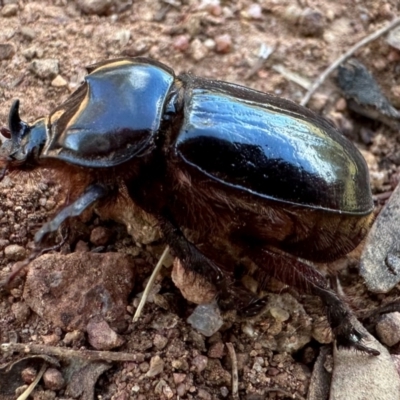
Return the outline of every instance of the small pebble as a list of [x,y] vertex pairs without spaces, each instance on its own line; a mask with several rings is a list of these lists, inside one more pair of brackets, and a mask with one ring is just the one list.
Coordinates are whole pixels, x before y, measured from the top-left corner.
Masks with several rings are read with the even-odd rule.
[[65,381],[60,371],[54,368],[48,368],[45,372],[43,376],[43,381],[46,388],[50,390],[54,390],[56,391],[62,389],[65,384]]
[[178,385],[176,391],[177,389],[177,395],[181,398],[183,398],[186,394],[187,391],[186,386],[186,385],[182,383]]
[[81,340],[79,339],[83,338],[83,332],[79,330],[75,330],[71,332],[67,332],[64,337],[63,342],[68,345],[74,342],[74,341]]
[[90,250],[89,245],[85,242],[81,240],[80,240],[76,243],[75,248],[75,252],[89,252]]
[[40,78],[43,79],[52,79],[56,77],[59,72],[59,64],[58,60],[54,59],[43,59],[41,60],[35,60],[31,62],[29,69],[36,75]]
[[283,9],[282,18],[289,23],[293,25],[297,24],[300,18],[302,13],[302,9],[296,5],[294,4],[293,4],[289,6],[284,8]]
[[172,399],[174,397],[174,393],[170,386],[168,384],[164,384],[162,390],[162,394],[168,399]]
[[202,372],[207,366],[208,362],[208,357],[207,357],[203,355],[198,355],[193,359],[191,364],[196,367],[198,373]]
[[312,36],[317,37],[322,35],[324,31],[325,25],[324,17],[322,13],[316,10],[311,9],[307,7],[302,13],[299,19],[299,32],[305,36]]
[[145,373],[149,371],[150,366],[148,362],[143,362],[139,364],[139,368],[141,372]]
[[14,244],[12,244],[5,247],[4,252],[6,258],[13,261],[16,261],[24,259],[26,254],[25,250],[22,246]]
[[47,199],[45,206],[45,209],[49,211],[53,209],[56,205],[56,202],[55,201],[51,199]]
[[222,13],[222,8],[219,0],[204,0],[200,6],[198,7],[201,9],[205,9],[209,14],[214,16],[217,17],[221,15]]
[[154,393],[158,395],[161,395],[163,391],[163,389],[167,384],[165,380],[161,379],[162,380],[159,380],[154,389]]
[[387,36],[386,40],[389,45],[398,50],[400,50],[400,27],[394,28],[396,29],[391,30]]
[[91,38],[93,36],[94,28],[93,26],[86,26],[83,28],[82,35],[87,38]]
[[114,1],[112,0],[80,0],[76,2],[78,6],[84,13],[89,14],[101,15],[105,15],[109,13]]
[[190,44],[189,39],[190,39],[188,35],[178,35],[174,40],[172,45],[174,49],[180,51],[180,52],[184,52],[188,49]]
[[255,361],[252,367],[252,369],[260,373],[262,372],[262,368],[264,364],[264,361],[262,357],[256,357]]
[[255,20],[259,20],[262,19],[262,10],[261,5],[257,3],[253,3],[247,8],[246,12],[245,12],[248,17]]
[[7,60],[12,58],[15,53],[15,49],[13,45],[9,43],[3,43],[5,44],[0,44],[0,61],[3,60]]
[[186,360],[184,359],[176,359],[171,362],[171,366],[176,370],[187,371],[189,368],[189,366]]
[[63,87],[67,85],[69,83],[60,75],[58,75],[52,80],[51,85],[51,86],[56,87]]
[[175,258],[173,262],[173,267],[171,277],[175,285],[181,292],[184,298],[196,304],[203,304],[205,308],[198,310],[207,315],[207,313],[213,314],[216,312],[212,307],[205,305],[212,302],[217,295],[215,286],[201,275],[189,270],[184,267],[179,259]]
[[223,321],[218,308],[214,303],[209,303],[211,304],[206,304],[197,306],[193,312],[187,320],[194,328],[207,337],[211,336],[220,329],[223,324]]
[[199,388],[197,395],[198,398],[201,399],[208,400],[212,400],[212,397],[210,393],[204,389],[203,388]]
[[275,320],[281,322],[287,321],[290,317],[290,316],[289,312],[279,307],[271,307],[269,311],[270,311],[270,313]]
[[34,58],[41,58],[42,55],[43,57],[43,51],[39,49],[35,46],[31,46],[31,47],[25,49],[21,51],[21,53],[27,60],[31,60]]
[[229,390],[226,386],[222,386],[220,389],[220,394],[221,392],[222,397],[227,398],[229,394]]
[[391,88],[391,92],[396,98],[400,98],[400,85],[393,85]]
[[384,71],[388,67],[387,62],[388,61],[382,58],[383,59],[377,59],[373,61],[373,65],[376,70],[380,71]]
[[396,49],[397,50],[393,49],[395,50],[390,51],[387,57],[387,60],[392,63],[400,61],[400,51]]
[[130,30],[126,29],[122,29],[122,30],[117,31],[114,37],[115,40],[119,43],[121,47],[125,47],[128,44],[131,37],[131,33]]
[[164,368],[164,361],[160,358],[161,357],[157,355],[153,357],[152,357],[150,361],[150,367],[147,373],[146,374],[147,377],[153,377],[163,372]]
[[168,342],[168,338],[167,338],[164,336],[157,334],[156,334],[153,341],[154,346],[158,349],[156,350],[161,350],[165,347]]
[[312,109],[322,113],[323,110],[327,103],[329,99],[328,96],[322,93],[316,93],[312,98],[310,101],[309,106]]
[[31,311],[29,307],[24,302],[20,301],[19,302],[12,304],[11,308],[14,315],[18,323],[23,323],[27,321],[31,313]]
[[400,312],[392,312],[394,313],[389,313],[382,316],[376,325],[376,331],[377,335],[382,342],[386,345],[390,347],[400,342]]
[[190,47],[190,53],[192,57],[195,61],[200,61],[206,57],[208,53],[208,49],[200,40],[196,38],[191,42]]
[[225,349],[224,343],[220,342],[216,342],[218,343],[215,343],[211,346],[210,347],[207,354],[208,354],[208,357],[213,358],[217,358],[221,359],[223,357],[224,353],[224,347]]
[[102,246],[106,245],[109,241],[111,237],[112,233],[109,229],[99,226],[100,227],[95,227],[92,231],[90,237],[90,242],[96,246]]
[[101,319],[94,318],[90,320],[87,326],[88,340],[91,345],[98,350],[110,350],[117,347],[121,346],[124,342],[121,336],[120,336],[113,330],[111,328],[105,320]]
[[45,207],[46,203],[47,203],[47,199],[45,197],[41,197],[43,198],[40,198],[38,202],[41,207]]
[[21,26],[20,32],[23,37],[24,38],[31,41],[31,40],[35,39],[36,35],[36,31],[33,29],[27,26],[23,26],[22,28]]
[[173,378],[175,385],[177,385],[185,381],[187,375],[183,373],[173,373]]
[[268,375],[275,376],[279,374],[280,372],[280,370],[274,367],[270,367],[269,369],[268,367]]
[[7,4],[3,6],[1,10],[1,15],[4,17],[11,17],[16,15],[18,11],[18,5],[16,4]]
[[232,39],[230,35],[228,34],[225,34],[215,37],[216,48],[215,49],[217,53],[220,53],[225,54],[230,52],[232,48]]
[[347,106],[347,104],[346,99],[342,97],[336,103],[335,107],[336,111],[337,111],[341,112],[346,110]]
[[56,392],[52,390],[35,390],[32,395],[31,398],[31,400],[57,400]]
[[216,45],[215,41],[213,39],[209,38],[204,41],[204,45],[207,49],[212,50],[214,50]]
[[22,379],[26,384],[30,384],[31,383],[35,380],[37,373],[36,369],[32,367],[29,367],[22,370],[21,375]]
[[60,336],[55,333],[54,333],[47,335],[43,335],[41,336],[44,344],[46,345],[53,346],[57,344],[60,340]]
[[124,54],[129,55],[127,56],[133,57],[141,55],[149,51],[150,47],[150,43],[149,41],[142,38],[142,39],[135,40],[133,44],[124,50]]
[[23,291],[22,292],[21,288],[14,288],[10,290],[10,294],[16,299],[20,299],[22,295]]

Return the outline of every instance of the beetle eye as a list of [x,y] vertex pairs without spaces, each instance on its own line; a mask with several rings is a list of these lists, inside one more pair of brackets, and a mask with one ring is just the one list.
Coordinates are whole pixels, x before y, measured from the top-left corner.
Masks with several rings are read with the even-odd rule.
[[0,127],[0,133],[3,137],[7,139],[11,139],[11,132],[8,128],[3,126],[4,127]]

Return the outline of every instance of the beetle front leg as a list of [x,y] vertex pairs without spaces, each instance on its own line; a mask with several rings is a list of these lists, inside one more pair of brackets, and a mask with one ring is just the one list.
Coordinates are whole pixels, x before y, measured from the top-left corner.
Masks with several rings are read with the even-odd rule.
[[220,268],[212,261],[199,251],[195,245],[187,240],[180,229],[168,219],[163,217],[158,217],[159,223],[165,239],[166,241],[173,251],[174,255],[179,259],[185,267],[208,278],[217,288],[222,294],[226,293],[226,283],[224,275]]
[[41,243],[45,238],[45,237],[51,233],[56,232],[63,222],[68,218],[78,216],[89,207],[99,200],[105,198],[110,192],[109,188],[100,184],[94,184],[89,186],[79,198],[60,212],[50,221],[43,225],[37,233],[36,233],[34,238],[36,247],[39,247]]

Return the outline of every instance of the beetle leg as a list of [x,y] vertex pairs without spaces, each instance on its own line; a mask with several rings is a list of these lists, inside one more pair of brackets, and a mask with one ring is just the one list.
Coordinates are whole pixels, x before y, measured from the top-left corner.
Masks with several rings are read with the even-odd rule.
[[356,329],[352,321],[353,315],[347,305],[328,287],[325,277],[311,265],[305,263],[294,257],[285,254],[277,253],[264,249],[263,250],[252,248],[250,256],[258,265],[266,265],[262,271],[288,285],[296,288],[306,293],[314,294],[320,297],[325,306],[329,323],[334,333],[339,347],[354,348],[372,355],[379,355],[379,352],[362,344],[363,334]]
[[246,318],[253,317],[259,314],[265,307],[268,303],[269,297],[265,296],[261,298],[259,298],[254,295],[253,296],[247,304],[243,307],[239,308],[238,312],[240,316],[242,316]]
[[368,331],[373,332],[374,328],[377,323],[379,318],[384,314],[396,312],[400,312],[400,301],[399,299],[379,307],[371,311],[363,313],[359,317],[368,330]]
[[214,284],[221,293],[226,293],[226,281],[223,273],[219,267],[197,249],[195,245],[187,240],[179,228],[174,225],[170,220],[163,217],[159,217],[160,226],[166,241],[173,251],[175,256],[179,258],[185,267],[206,277],[209,277],[210,281]]
[[63,222],[68,218],[78,216],[97,201],[106,197],[109,193],[109,189],[101,184],[94,184],[89,186],[79,198],[60,212],[50,221],[43,225],[35,235],[35,244],[38,248],[48,234],[56,232]]

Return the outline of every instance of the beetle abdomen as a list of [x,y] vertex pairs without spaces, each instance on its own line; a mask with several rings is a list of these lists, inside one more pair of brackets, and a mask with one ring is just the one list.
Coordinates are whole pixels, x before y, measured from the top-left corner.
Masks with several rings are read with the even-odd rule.
[[355,214],[368,214],[373,208],[369,186],[368,171],[364,160],[359,152],[331,125],[311,112],[304,113],[303,109],[288,101],[276,99],[272,96],[230,84],[222,82],[207,88],[203,80],[198,81],[194,77],[188,84],[184,113],[184,121],[175,145],[175,151],[182,160],[211,178],[224,184],[265,198],[296,205]]
[[243,248],[243,255],[247,252],[247,246],[256,243],[261,248],[275,248],[311,261],[324,262],[335,260],[353,250],[365,236],[373,217],[373,213],[360,215],[280,203],[274,200],[265,199],[242,190],[237,190],[227,185],[220,185],[218,181],[207,178],[199,171],[171,168],[167,174],[174,178],[168,186],[176,188],[174,195],[168,197],[170,201],[168,208],[179,225],[201,233],[199,241],[204,242],[210,240],[210,246],[215,240],[230,243],[235,243]]

